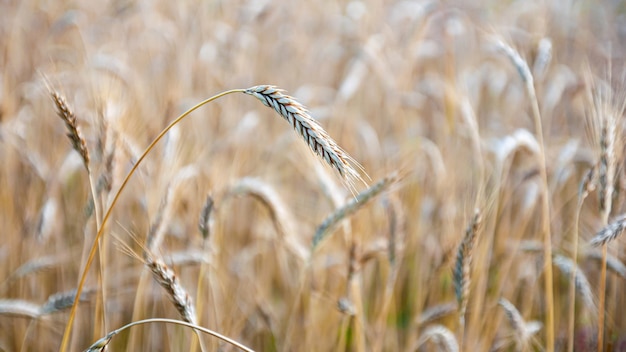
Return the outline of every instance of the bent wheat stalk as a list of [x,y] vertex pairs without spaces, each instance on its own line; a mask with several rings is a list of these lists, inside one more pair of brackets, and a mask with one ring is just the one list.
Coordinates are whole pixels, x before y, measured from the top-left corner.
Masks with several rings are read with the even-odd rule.
[[[337,145],[315,120],[311,118],[306,109],[293,98],[284,94],[282,90],[268,85],[264,85],[243,89],[234,89],[222,92],[207,99],[197,104],[179,116],[161,131],[148,146],[127,174],[113,198],[103,218],[92,245],[85,265],[81,273],[81,277],[77,288],[76,297],[80,297],[90,267],[95,257],[98,242],[103,236],[105,225],[112,214],[112,210],[132,176],[147,155],[164,136],[175,126],[194,111],[207,104],[224,96],[235,93],[243,93],[254,96],[260,100],[266,105],[274,107],[277,112],[291,123],[308,144],[310,148],[337,170],[347,184],[352,187],[356,180],[364,181],[353,165],[364,172],[361,166]],[[68,320],[59,351],[66,351],[68,346],[70,336],[78,303],[75,298]]]
[[160,318],[154,318],[132,322],[122,327],[112,331],[100,339],[95,342],[84,351],[87,352],[104,351],[114,336],[123,331],[134,326],[151,323],[163,323],[174,324],[189,327],[215,337],[232,345],[244,351],[253,352],[253,350],[234,340],[206,328],[186,322],[177,320]]

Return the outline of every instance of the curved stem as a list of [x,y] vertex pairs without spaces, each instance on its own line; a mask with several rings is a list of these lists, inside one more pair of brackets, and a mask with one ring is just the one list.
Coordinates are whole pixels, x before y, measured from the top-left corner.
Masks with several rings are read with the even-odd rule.
[[89,254],[85,267],[82,272],[81,278],[79,282],[74,300],[70,313],[69,319],[66,326],[61,345],[60,351],[67,351],[68,344],[79,299],[86,279],[87,273],[94,259],[99,239],[102,237],[104,227],[112,212],[113,208],[131,177],[147,155],[154,147],[165,135],[168,131],[192,112],[206,104],[226,95],[246,91],[243,89],[234,89],[220,93],[201,102],[191,108],[178,117],[165,128],[160,133],[150,144],[132,167],[116,193],[108,209],[103,218],[99,230],[98,230]]
[[95,348],[103,348],[109,343],[113,336],[125,330],[134,326],[150,323],[166,323],[179,325],[189,327],[201,332],[208,334],[228,343],[246,352],[255,352],[253,350],[236,341],[218,333],[206,328],[186,322],[172,319],[160,318],[153,318],[132,322],[111,332],[88,348],[87,351],[95,350]]

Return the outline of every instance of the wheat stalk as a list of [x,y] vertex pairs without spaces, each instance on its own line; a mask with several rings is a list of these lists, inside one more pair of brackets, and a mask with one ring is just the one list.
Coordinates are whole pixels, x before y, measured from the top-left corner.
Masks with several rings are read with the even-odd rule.
[[99,352],[104,351],[114,336],[125,330],[134,326],[151,323],[163,323],[179,325],[192,328],[196,331],[206,333],[230,344],[246,352],[254,352],[253,350],[234,340],[211,330],[192,323],[169,319],[159,318],[152,318],[133,322],[114,330],[95,342],[84,351],[87,352]]
[[286,94],[285,91],[274,86],[268,85],[258,85],[245,90],[245,93],[255,97],[265,105],[272,108],[287,121],[293,127],[309,146],[312,151],[327,162],[331,167],[337,171],[352,189],[357,181],[366,184],[357,169],[364,171],[358,162],[347,154],[328,134],[314,118],[312,118],[306,108],[294,98]]

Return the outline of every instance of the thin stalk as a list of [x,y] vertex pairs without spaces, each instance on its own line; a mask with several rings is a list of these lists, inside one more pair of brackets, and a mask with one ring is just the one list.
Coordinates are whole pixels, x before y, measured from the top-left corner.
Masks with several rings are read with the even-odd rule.
[[585,198],[581,196],[578,202],[574,221],[573,238],[573,249],[572,260],[575,264],[570,275],[569,284],[568,322],[567,351],[569,352],[573,352],[574,346],[575,313],[575,309],[576,287],[575,282],[577,266],[578,248],[578,236],[580,216],[582,206]]
[[149,319],[132,322],[107,334],[106,336],[97,341],[84,351],[86,352],[101,351],[105,348],[113,337],[117,334],[125,330],[134,326],[151,323],[165,323],[179,325],[192,328],[195,330],[211,335],[240,349],[247,352],[253,352],[255,351],[238,342],[225,336],[206,328],[186,322],[172,319],[158,318]]
[[159,135],[153,140],[130,170],[120,186],[102,220],[101,226],[98,230],[92,246],[78,285],[75,298],[65,330],[61,344],[60,351],[66,351],[67,349],[75,315],[81,293],[86,280],[88,270],[94,260],[99,241],[103,234],[103,230],[106,223],[112,214],[112,210],[122,193],[131,177],[147,155],[154,147],[165,135],[168,131],[191,113],[201,107],[213,101],[226,95],[234,93],[245,92],[245,89],[234,89],[220,93],[201,102],[191,108],[178,117],[159,133]]

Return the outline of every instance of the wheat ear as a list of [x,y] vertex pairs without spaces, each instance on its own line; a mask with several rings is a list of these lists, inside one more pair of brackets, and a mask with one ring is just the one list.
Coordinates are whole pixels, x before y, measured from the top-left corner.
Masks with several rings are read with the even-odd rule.
[[[604,225],[608,225],[608,219],[612,209],[612,200],[614,188],[613,184],[616,166],[616,160],[615,156],[616,152],[616,118],[609,112],[605,110],[605,114],[600,115],[601,120],[600,143],[600,148],[599,185],[599,200],[601,221]],[[606,289],[606,264],[608,251],[607,242],[615,238],[620,232],[614,232],[608,236],[603,238],[604,240],[599,242],[602,247],[602,254],[599,293],[597,351],[600,352],[604,350],[605,309]]]
[[359,194],[344,206],[338,209],[327,217],[317,229],[312,241],[312,247],[315,249],[319,243],[323,240],[331,228],[342,220],[351,215],[364,206],[369,201],[388,188],[397,181],[398,177],[397,174],[393,173]]
[[464,329],[465,314],[466,312],[469,296],[471,264],[474,246],[477,240],[481,223],[482,222],[480,209],[476,209],[473,217],[465,232],[463,240],[459,246],[457,253],[456,261],[454,269],[454,278],[455,292],[459,308],[459,316],[461,324],[461,329]]
[[621,236],[626,229],[626,213],[613,220],[614,221],[609,224],[601,230],[591,239],[590,244],[593,246],[601,246],[606,244],[614,240],[618,237]]
[[71,142],[73,148],[80,154],[86,169],[89,170],[89,166],[90,158],[85,139],[79,129],[76,117],[74,113],[63,96],[59,93],[50,89],[50,93],[57,109],[57,115],[64,121],[68,131],[67,135]]
[[532,335],[539,331],[541,324],[537,322],[532,322],[526,323],[522,316],[515,306],[509,301],[503,298],[501,298],[498,303],[504,310],[511,326],[515,332],[517,347],[518,350],[523,350],[527,346]]
[[442,325],[432,325],[427,328],[423,333],[420,338],[416,343],[413,348],[409,349],[412,351],[418,350],[421,346],[429,340],[431,340],[438,345],[438,351],[456,352],[460,351],[458,343],[453,333],[449,329]]
[[579,294],[581,295],[585,305],[594,316],[598,310],[589,282],[584,274],[571,259],[561,255],[555,255],[553,259],[553,264],[564,274],[569,277],[574,272],[575,274],[574,283]]
[[351,188],[354,188],[355,183],[359,181],[366,184],[357,169],[362,172],[363,168],[338,145],[309,113],[305,107],[294,98],[286,94],[285,91],[270,85],[258,85],[245,90],[245,93],[254,96],[265,105],[272,108],[288,122],[293,127],[309,146],[311,150],[324,160],[334,169],[338,172]]

